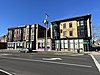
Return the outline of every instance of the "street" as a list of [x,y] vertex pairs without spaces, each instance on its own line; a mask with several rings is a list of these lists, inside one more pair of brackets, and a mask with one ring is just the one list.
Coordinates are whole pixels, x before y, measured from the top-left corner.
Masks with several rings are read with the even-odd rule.
[[94,63],[91,57],[89,56],[91,55],[80,55],[76,54],[68,55],[70,54],[66,55],[62,55],[46,54],[30,53],[3,53],[1,51],[0,56],[0,69],[6,70],[7,71],[15,75],[81,75],[79,74],[84,75],[99,75],[99,72]]

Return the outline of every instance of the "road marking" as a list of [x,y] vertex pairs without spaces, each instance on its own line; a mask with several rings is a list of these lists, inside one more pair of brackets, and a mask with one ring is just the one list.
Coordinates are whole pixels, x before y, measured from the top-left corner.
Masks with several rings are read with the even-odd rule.
[[34,62],[32,61],[38,62],[42,62],[55,64],[64,65],[74,66],[81,67],[91,68],[92,66],[87,65],[75,64],[67,63],[57,62],[49,61],[37,60],[30,59],[20,58],[8,57],[2,57],[0,58],[8,59],[19,60],[24,61],[22,60],[27,61],[29,61]]
[[1,69],[0,68],[0,72],[2,72],[8,75],[14,75],[10,73]]
[[70,54],[62,53],[54,53],[54,55],[68,55]]
[[90,55],[92,58],[99,72],[100,72],[100,65],[93,55],[91,53]]
[[12,55],[13,54],[9,54],[3,53],[5,54],[0,54],[1,56],[5,55],[4,56],[8,55]]
[[42,60],[63,60],[60,58],[42,58]]
[[74,55],[69,55],[72,56],[82,56],[84,54],[72,54]]

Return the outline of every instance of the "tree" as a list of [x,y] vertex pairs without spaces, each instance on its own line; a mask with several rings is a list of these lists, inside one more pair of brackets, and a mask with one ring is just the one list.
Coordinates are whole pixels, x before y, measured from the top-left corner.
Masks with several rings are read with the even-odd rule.
[[92,24],[92,40],[94,41],[100,39],[100,26],[98,25]]

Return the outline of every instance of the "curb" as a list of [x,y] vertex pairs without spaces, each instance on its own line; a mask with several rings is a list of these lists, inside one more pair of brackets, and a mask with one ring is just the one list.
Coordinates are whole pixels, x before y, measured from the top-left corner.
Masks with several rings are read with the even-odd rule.
[[[0,75],[12,75],[14,75],[10,73],[1,69],[0,70]],[[3,74],[1,74],[1,73],[2,73]]]
[[96,59],[91,53],[90,55],[92,58],[99,72],[100,72],[100,65],[98,61]]

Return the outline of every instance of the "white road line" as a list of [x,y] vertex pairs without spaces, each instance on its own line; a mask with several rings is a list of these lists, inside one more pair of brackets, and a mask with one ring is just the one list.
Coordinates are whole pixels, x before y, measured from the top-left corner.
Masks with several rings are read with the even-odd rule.
[[69,55],[72,56],[82,56],[84,54],[72,54],[74,55]]
[[60,58],[42,58],[42,60],[63,60]]
[[93,55],[91,53],[90,55],[92,58],[99,72],[100,72],[100,65]]
[[24,61],[22,60],[26,61],[30,61],[34,62],[32,61],[41,62],[50,63],[55,64],[66,65],[73,66],[82,67],[91,68],[92,66],[87,65],[75,64],[66,63],[58,62],[49,61],[37,60],[30,59],[20,58],[8,57],[3,57],[1,58],[7,59],[20,60]]
[[12,55],[13,54],[9,54],[3,53],[5,54],[0,54],[1,56],[5,55],[4,56],[8,55]]
[[0,70],[0,71],[8,75],[14,75],[10,73],[1,69]]

